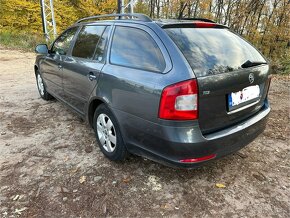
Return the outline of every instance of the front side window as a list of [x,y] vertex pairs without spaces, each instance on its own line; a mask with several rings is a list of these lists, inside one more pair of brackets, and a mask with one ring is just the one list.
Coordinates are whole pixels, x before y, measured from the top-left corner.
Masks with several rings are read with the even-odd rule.
[[54,53],[62,55],[66,55],[68,51],[72,40],[74,36],[78,29],[78,27],[73,27],[64,32],[54,43],[52,49],[51,48],[52,53]]
[[160,72],[164,71],[166,64],[163,56],[157,44],[149,34],[141,29],[125,27],[118,26],[115,30],[113,38],[110,58],[110,62],[113,64],[129,67],[145,70],[149,71]]
[[72,52],[72,56],[77,57],[89,59],[93,59],[95,52],[96,52],[98,43],[99,43],[106,26],[84,26],[80,32],[77,38]]

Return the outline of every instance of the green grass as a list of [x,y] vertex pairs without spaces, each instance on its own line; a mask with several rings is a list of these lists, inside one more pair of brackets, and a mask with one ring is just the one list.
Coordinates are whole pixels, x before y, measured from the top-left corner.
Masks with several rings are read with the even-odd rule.
[[17,49],[28,51],[34,51],[36,45],[42,43],[46,43],[44,37],[31,33],[32,34],[28,33],[24,34],[25,33],[15,33],[2,31],[1,33],[0,31],[0,45],[1,45],[8,48]]

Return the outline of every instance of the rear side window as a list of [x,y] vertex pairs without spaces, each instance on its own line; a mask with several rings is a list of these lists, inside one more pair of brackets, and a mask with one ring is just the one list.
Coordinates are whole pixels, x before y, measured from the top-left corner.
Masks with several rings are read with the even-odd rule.
[[97,46],[106,27],[104,26],[84,26],[80,32],[77,38],[72,52],[72,56],[77,57],[89,59],[92,59],[97,49]]
[[259,52],[252,46],[240,37],[237,35],[226,29],[204,28],[171,28],[165,30],[182,52],[197,76],[203,76],[228,72],[241,68],[241,65],[248,60],[251,61],[265,62],[265,60]]
[[165,69],[165,61],[161,52],[157,44],[150,35],[146,32],[140,29],[135,28],[123,27],[118,26],[115,30],[112,43],[110,61],[113,64],[129,67],[150,71],[161,72]]

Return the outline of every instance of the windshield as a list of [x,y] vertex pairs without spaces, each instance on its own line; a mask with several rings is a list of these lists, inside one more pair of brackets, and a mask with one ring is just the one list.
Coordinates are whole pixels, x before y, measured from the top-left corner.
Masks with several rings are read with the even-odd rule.
[[255,62],[265,62],[265,60],[261,54],[252,46],[240,37],[237,35],[226,29],[208,28],[170,28],[165,30],[182,52],[194,71],[197,77],[228,72],[241,68],[241,65],[248,61]]

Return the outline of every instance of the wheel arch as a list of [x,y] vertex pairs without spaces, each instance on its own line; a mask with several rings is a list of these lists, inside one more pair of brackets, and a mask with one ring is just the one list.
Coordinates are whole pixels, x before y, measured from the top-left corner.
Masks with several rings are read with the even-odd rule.
[[94,114],[96,109],[99,105],[103,104],[107,105],[106,101],[102,99],[98,98],[95,98],[91,100],[88,107],[87,113],[87,117],[89,125],[93,128],[93,124]]
[[38,70],[39,69],[37,65],[34,65],[34,69],[35,75]]

